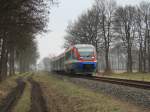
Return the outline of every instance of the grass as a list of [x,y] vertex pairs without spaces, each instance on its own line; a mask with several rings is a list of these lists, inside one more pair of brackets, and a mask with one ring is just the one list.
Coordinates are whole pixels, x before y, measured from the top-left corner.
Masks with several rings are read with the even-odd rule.
[[[47,101],[49,105],[50,110],[57,107],[58,108],[53,110],[58,110],[58,109],[65,112],[71,112],[69,111],[76,112],[140,112],[140,110],[133,106],[133,108],[130,104],[122,102],[111,97],[103,94],[94,92],[90,90],[79,86],[71,83],[67,81],[67,79],[63,81],[53,77],[54,76],[41,75],[37,75],[32,77],[37,81],[41,83],[42,87],[43,87],[44,95],[46,95]],[[58,111],[54,111],[52,112],[56,112]]]
[[26,86],[24,90],[23,94],[16,105],[12,111],[13,112],[29,112],[31,104],[31,87],[30,83],[26,81]]
[[0,81],[0,104],[2,100],[2,99],[6,97],[7,96],[10,91],[11,93],[11,90],[17,86],[16,79],[20,77],[28,78],[27,77],[31,75],[29,73],[25,73],[23,74],[17,74],[7,78],[7,79],[2,81],[1,83]]
[[108,77],[119,78],[125,79],[136,80],[146,81],[150,81],[150,73],[114,73],[110,75],[108,75]]
[[1,82],[0,83],[0,102],[1,104],[1,100],[6,97],[9,92],[15,87],[17,86],[17,85],[16,81],[15,81],[18,76],[14,75],[16,76],[12,76]]

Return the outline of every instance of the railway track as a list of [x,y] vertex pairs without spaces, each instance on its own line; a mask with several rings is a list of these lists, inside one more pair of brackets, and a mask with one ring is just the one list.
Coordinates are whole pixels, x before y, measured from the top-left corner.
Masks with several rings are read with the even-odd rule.
[[57,73],[58,75],[62,75],[76,78],[81,78],[91,80],[105,82],[113,84],[122,85],[130,87],[138,88],[148,90],[150,90],[150,82],[146,81],[131,80],[127,79],[112,78],[106,77],[91,76],[83,75],[73,75],[61,73]]
[[150,90],[150,82],[142,81],[132,80],[124,79],[112,78],[104,77],[90,76],[92,77],[82,76],[84,77],[79,76],[78,78],[86,78],[84,79],[99,81],[106,82],[114,84],[122,85],[131,87],[143,89],[148,90]]
[[83,75],[74,75],[58,73],[58,75],[63,75],[76,78],[82,78],[90,80],[98,81],[105,82],[113,84],[122,85],[131,87],[143,89],[148,90],[150,90],[150,82],[146,81],[131,80],[127,79],[112,78],[106,77],[91,76]]

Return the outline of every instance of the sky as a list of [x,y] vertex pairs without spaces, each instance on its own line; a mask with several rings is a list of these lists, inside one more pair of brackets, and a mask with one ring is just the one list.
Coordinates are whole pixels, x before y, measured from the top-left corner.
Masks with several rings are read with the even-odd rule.
[[[50,19],[48,25],[48,29],[51,31],[49,31],[45,34],[38,36],[38,40],[37,38],[38,44],[38,49],[40,54],[40,58],[39,60],[43,59],[44,57],[48,57],[51,55],[56,55],[56,56],[63,52],[64,50],[63,46],[64,42],[64,36],[66,35],[66,31],[65,31],[69,22],[76,20],[79,16],[89,8],[91,7],[94,2],[94,0],[59,0],[59,5],[57,6],[52,7],[51,10]],[[134,5],[144,0],[116,0],[118,5],[127,5],[129,4]],[[144,1],[148,1],[150,0],[146,0]]]

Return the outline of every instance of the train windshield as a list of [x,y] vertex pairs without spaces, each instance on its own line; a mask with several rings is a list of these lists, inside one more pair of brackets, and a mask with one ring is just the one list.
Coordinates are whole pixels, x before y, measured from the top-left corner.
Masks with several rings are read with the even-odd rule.
[[92,57],[94,54],[94,48],[89,47],[91,48],[84,47],[86,48],[78,48],[78,51],[81,57]]

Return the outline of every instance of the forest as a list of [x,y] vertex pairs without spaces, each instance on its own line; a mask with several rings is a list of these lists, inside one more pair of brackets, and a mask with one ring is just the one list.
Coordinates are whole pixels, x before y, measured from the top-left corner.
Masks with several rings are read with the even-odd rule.
[[[65,37],[65,42],[64,47],[68,48],[67,47],[73,44],[91,44],[95,46],[96,48],[97,53],[99,62],[103,67],[102,69],[106,72],[112,72],[111,66],[110,62],[111,62],[121,55],[124,57],[125,62],[124,60],[125,65],[124,70],[128,72],[132,72],[135,70],[139,72],[150,72],[150,2],[148,2],[144,1],[136,5],[129,5],[121,6],[117,5],[116,1],[114,0],[95,0],[95,2],[92,7],[85,12],[84,12],[74,21],[70,22],[67,28],[66,29],[67,34]],[[119,60],[117,64],[115,61],[114,65],[119,65]],[[115,58],[110,58],[113,53]],[[119,51],[116,54],[115,51]],[[103,61],[103,66],[102,64]]]
[[8,76],[15,74],[15,71],[20,73],[28,71],[34,68],[34,66],[39,56],[39,54],[37,48],[36,35],[37,35],[43,32],[46,32],[46,28],[47,24],[49,18],[50,8],[54,3],[54,1],[52,0],[6,0],[0,0],[0,16],[1,14],[0,23],[0,80],[4,79]]

